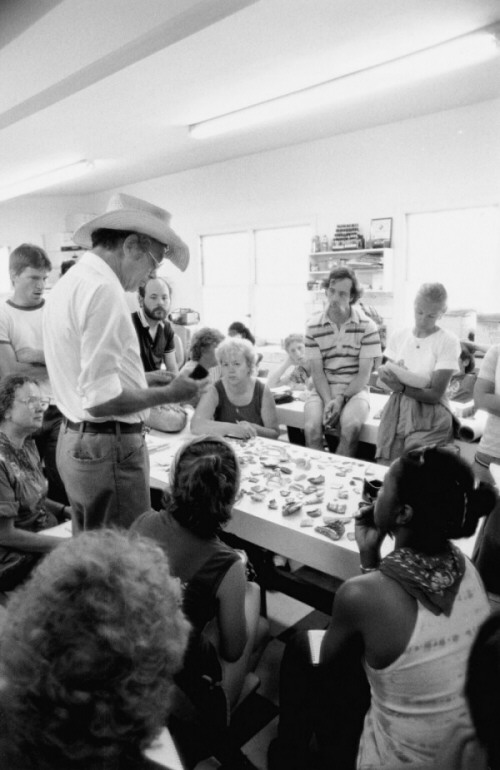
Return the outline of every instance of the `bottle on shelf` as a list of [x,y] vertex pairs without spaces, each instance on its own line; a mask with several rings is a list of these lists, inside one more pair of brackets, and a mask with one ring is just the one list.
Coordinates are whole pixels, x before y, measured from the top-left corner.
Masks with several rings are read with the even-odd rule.
[[318,235],[317,235],[312,238],[311,247],[311,253],[316,253],[320,252],[321,248],[320,239]]
[[329,249],[329,240],[327,236],[325,234],[321,239],[321,251],[328,251]]

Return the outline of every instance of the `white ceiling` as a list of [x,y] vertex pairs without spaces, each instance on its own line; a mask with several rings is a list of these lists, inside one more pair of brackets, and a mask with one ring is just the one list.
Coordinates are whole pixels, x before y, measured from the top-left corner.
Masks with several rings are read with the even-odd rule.
[[50,194],[80,194],[96,192],[231,158],[494,98],[500,95],[500,55],[493,61],[425,81],[323,108],[312,115],[199,141],[188,136],[189,124],[380,63],[472,31],[500,20],[500,0],[37,0],[2,0],[0,7],[0,185],[84,158],[95,161],[95,171],[80,179],[50,188]]

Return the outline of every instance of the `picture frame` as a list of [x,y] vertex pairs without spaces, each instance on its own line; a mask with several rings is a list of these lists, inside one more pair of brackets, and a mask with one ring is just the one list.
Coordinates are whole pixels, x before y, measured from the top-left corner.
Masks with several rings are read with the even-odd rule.
[[370,239],[372,247],[381,248],[388,248],[391,246],[392,238],[392,219],[390,216],[385,218],[376,218],[371,220],[370,229]]

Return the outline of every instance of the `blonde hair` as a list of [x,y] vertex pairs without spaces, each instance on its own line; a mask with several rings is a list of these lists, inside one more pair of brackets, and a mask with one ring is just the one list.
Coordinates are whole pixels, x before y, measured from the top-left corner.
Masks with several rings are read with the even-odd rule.
[[253,345],[246,339],[234,337],[228,337],[219,344],[215,350],[217,360],[221,365],[225,360],[229,359],[232,354],[237,353],[243,355],[248,366],[251,374],[255,374],[257,361],[257,353]]

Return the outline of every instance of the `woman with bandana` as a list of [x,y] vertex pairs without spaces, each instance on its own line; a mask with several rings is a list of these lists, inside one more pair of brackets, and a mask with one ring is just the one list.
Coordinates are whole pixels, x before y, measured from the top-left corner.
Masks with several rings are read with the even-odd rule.
[[[473,535],[480,517],[488,514],[495,504],[497,495],[489,485],[476,486],[471,468],[454,453],[441,448],[429,447],[409,451],[391,465],[374,505],[363,507],[356,521],[356,539],[360,553],[361,576],[346,581],[336,593],[331,622],[322,641],[319,664],[312,673],[312,689],[323,723],[335,699],[353,698],[354,683],[347,678],[342,692],[337,674],[341,659],[346,677],[345,654],[361,660],[370,688],[370,705],[364,719],[356,768],[430,768],[436,753],[449,729],[469,718],[463,691],[467,660],[475,633],[489,613],[489,603],[477,571],[452,540]],[[292,744],[302,739],[296,725],[305,702],[292,704],[286,683],[292,658],[296,667],[299,654],[295,649],[283,662],[280,696],[281,716],[277,743],[272,746],[270,768],[307,766],[283,763],[285,752],[298,757],[303,747]],[[388,534],[395,537],[395,549],[382,559],[381,546]],[[330,722],[330,735],[342,733],[341,723]],[[313,728],[317,737],[321,727],[319,720]],[[356,721],[351,715],[350,730]]]

